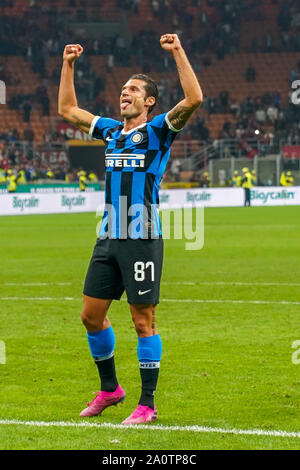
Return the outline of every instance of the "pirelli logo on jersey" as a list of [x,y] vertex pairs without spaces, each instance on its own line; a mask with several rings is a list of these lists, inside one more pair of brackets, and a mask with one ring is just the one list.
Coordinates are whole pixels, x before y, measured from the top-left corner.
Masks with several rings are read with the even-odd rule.
[[121,154],[114,153],[110,153],[112,154],[107,154],[105,158],[105,166],[107,167],[118,168],[144,168],[145,164],[145,155],[143,154],[135,154],[119,153]]

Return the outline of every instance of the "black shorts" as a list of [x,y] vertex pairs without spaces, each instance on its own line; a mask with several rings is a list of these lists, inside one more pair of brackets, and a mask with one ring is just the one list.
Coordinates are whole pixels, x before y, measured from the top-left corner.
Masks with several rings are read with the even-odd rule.
[[86,277],[83,294],[95,298],[120,300],[124,291],[126,291],[128,302],[132,304],[159,304],[160,282],[162,270],[163,254],[163,240],[161,239],[110,239],[98,239],[95,246]]

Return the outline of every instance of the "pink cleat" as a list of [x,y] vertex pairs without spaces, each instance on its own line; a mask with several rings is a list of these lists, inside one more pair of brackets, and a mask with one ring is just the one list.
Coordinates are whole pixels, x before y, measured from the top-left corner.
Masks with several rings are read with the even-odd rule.
[[81,417],[90,417],[100,415],[104,409],[108,407],[113,405],[117,406],[119,403],[123,403],[126,396],[125,392],[119,384],[114,392],[110,392],[100,391],[97,395],[92,402],[87,403],[88,407],[83,410],[80,414]]
[[148,406],[138,405],[134,412],[127,418],[121,423],[124,425],[128,425],[146,423],[152,422],[157,420],[158,419],[157,412],[156,408],[152,409]]

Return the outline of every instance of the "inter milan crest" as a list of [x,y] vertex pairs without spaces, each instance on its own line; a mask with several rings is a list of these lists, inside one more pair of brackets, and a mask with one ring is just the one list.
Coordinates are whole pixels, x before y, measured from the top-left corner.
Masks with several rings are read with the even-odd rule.
[[132,136],[131,139],[132,143],[137,144],[141,143],[143,139],[143,134],[139,132],[135,132]]

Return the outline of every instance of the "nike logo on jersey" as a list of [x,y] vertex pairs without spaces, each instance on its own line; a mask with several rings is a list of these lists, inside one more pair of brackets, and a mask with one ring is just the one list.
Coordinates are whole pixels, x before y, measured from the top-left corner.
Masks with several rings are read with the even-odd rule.
[[143,291],[139,290],[138,295],[143,295],[151,291],[153,289],[148,289],[150,290]]
[[115,139],[108,137],[107,136],[105,140],[108,141],[112,141]]

